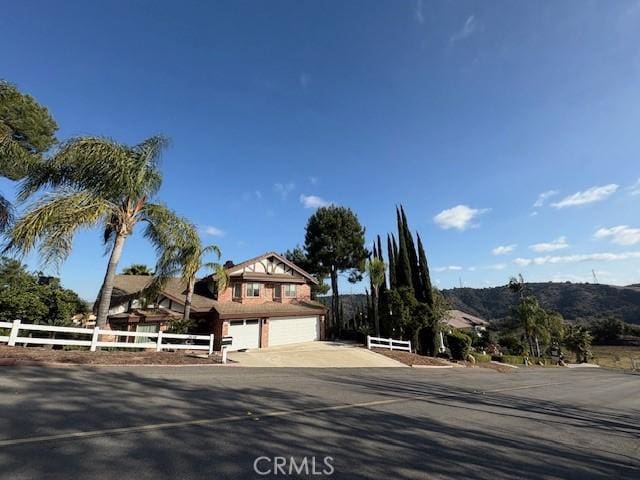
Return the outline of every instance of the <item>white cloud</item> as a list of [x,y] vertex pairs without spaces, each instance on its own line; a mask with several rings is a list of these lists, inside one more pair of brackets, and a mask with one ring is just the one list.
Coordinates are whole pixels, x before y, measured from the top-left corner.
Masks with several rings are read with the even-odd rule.
[[640,179],[638,179],[633,185],[629,187],[630,193],[632,196],[640,195]]
[[214,226],[205,226],[204,228],[203,226],[203,231],[206,235],[215,236],[224,236],[225,232],[222,230]]
[[450,265],[448,266],[440,267],[436,267],[434,270],[437,272],[458,271],[462,271],[463,267],[455,265]]
[[509,244],[511,245],[499,246],[497,247],[492,250],[492,255],[496,256],[500,255],[504,255],[513,252],[517,246],[517,244]]
[[534,251],[539,253],[555,251],[569,247],[565,236],[562,236],[550,242],[547,242],[530,245],[530,249]]
[[579,262],[594,261],[600,262],[626,260],[640,258],[640,251],[633,251],[614,254],[616,253],[602,252],[604,253],[581,254],[561,256],[546,256],[531,258],[517,258],[513,260],[513,263],[520,266],[556,264],[577,263]]
[[275,191],[281,195],[282,199],[286,199],[291,192],[295,189],[295,184],[292,182],[286,183],[286,184],[278,182],[279,183],[275,183],[273,187],[274,191]]
[[463,40],[467,38],[473,34],[477,30],[478,24],[476,20],[474,15],[470,15],[466,20],[462,28],[457,32],[450,38],[450,43],[452,44],[458,41]]
[[414,16],[417,22],[421,24],[423,24],[425,20],[424,18],[423,9],[423,4],[422,0],[417,0],[416,3],[414,11]]
[[437,214],[434,218],[435,223],[443,229],[449,229],[454,228],[460,230],[464,230],[472,225],[471,223],[473,219],[482,214],[489,211],[491,209],[475,209],[465,205],[457,205],[457,206],[444,210]]
[[310,84],[311,80],[311,74],[305,73],[304,72],[299,75],[299,83],[303,90],[307,90]]
[[599,228],[594,235],[594,238],[599,239],[611,238],[612,243],[622,245],[634,245],[640,242],[640,228],[632,228],[626,225],[620,225],[609,228]]
[[538,214],[538,212],[536,211],[532,211],[530,214],[530,216],[537,216]]
[[332,203],[318,196],[314,195],[307,195],[301,194],[299,198],[304,208],[310,208],[314,209],[327,206]]
[[493,270],[503,270],[508,267],[506,263],[497,263],[495,264],[489,265],[485,267],[484,268],[484,269]]
[[547,199],[559,193],[557,190],[550,190],[540,193],[536,201],[534,202],[533,207],[538,208],[542,207]]
[[609,184],[602,186],[594,186],[584,191],[580,191],[568,196],[558,202],[550,204],[556,209],[587,204],[604,200],[617,191],[619,187],[617,184]]

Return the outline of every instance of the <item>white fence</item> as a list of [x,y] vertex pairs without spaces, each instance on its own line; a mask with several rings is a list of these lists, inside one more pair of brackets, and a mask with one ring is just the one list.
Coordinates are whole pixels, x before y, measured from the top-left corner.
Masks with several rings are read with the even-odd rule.
[[391,350],[398,350],[411,352],[411,342],[409,341],[395,340],[391,338],[386,338],[374,337],[367,335],[367,349],[376,348],[387,348]]
[[[18,320],[11,322],[0,322],[0,328],[7,328],[11,330],[8,336],[0,336],[0,342],[7,342],[10,347],[17,344],[84,346],[90,347],[90,351],[96,351],[97,347],[145,349],[152,348],[159,352],[163,350],[206,350],[210,356],[213,352],[214,335],[198,335],[172,334],[161,332],[136,332],[101,329],[97,326],[93,328],[65,327],[58,327],[45,325],[23,324]],[[42,338],[19,336],[19,330],[77,334],[89,336],[86,340],[70,339]],[[100,341],[100,335],[120,337],[134,337],[150,339],[156,339],[152,342],[148,341],[142,342]],[[163,339],[174,339],[183,340],[187,343],[163,343]],[[207,341],[207,344],[198,344],[188,343],[196,341]]]

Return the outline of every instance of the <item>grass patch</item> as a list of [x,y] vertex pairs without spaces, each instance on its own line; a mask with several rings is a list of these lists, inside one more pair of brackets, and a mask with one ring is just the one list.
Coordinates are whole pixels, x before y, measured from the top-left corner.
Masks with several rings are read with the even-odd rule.
[[640,347],[636,346],[604,346],[598,345],[592,347],[593,362],[603,367],[608,368],[624,370],[632,370],[632,364],[631,359],[634,358],[640,361]]

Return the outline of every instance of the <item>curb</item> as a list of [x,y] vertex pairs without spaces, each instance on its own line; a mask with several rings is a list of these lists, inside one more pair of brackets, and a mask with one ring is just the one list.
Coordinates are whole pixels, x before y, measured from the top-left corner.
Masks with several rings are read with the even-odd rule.
[[58,368],[77,367],[121,367],[125,368],[138,367],[167,367],[171,368],[192,367],[226,367],[231,366],[235,367],[237,365],[231,364],[220,364],[216,363],[212,364],[92,364],[88,363],[84,364],[80,363],[60,362],[48,362],[8,358],[4,359],[0,357],[0,367],[7,366],[19,367],[24,366],[34,366]]
[[411,368],[415,368],[434,369],[447,369],[458,368],[451,365],[427,365],[413,364],[412,363]]
[[491,360],[490,363],[501,366],[504,366],[515,369],[521,368],[520,367],[513,365],[505,363],[495,361]]

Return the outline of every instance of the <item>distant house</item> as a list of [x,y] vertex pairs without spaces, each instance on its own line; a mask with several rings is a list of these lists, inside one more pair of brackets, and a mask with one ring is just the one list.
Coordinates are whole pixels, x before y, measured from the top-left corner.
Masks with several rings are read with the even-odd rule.
[[[326,308],[318,302],[311,300],[311,286],[318,283],[312,275],[273,251],[237,264],[228,261],[224,266],[231,281],[227,287],[221,291],[214,276],[208,276],[196,282],[191,309],[191,317],[199,322],[208,333],[214,333],[218,347],[222,336],[233,336],[232,350],[258,348],[319,340],[324,338]],[[184,310],[186,286],[179,278],[171,279],[155,299],[145,298],[145,291],[153,277],[132,275],[117,275],[108,318],[111,329],[118,330],[153,332],[167,329],[173,319],[180,318]]]
[[465,330],[470,330],[478,332],[484,331],[489,324],[488,321],[459,310],[449,310],[446,322],[450,327]]

